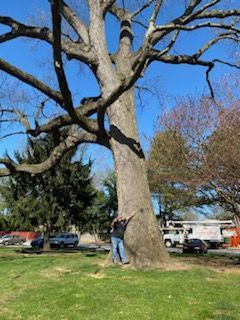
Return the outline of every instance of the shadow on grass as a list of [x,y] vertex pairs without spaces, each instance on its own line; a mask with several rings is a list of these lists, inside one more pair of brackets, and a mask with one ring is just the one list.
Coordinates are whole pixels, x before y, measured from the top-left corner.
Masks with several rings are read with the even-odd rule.
[[85,256],[92,257],[96,256],[98,254],[107,254],[108,252],[109,251],[104,249],[98,248],[92,248],[78,247],[76,248],[68,248],[60,249],[54,248],[48,251],[46,251],[40,248],[23,248],[15,250],[16,253],[21,254],[30,254],[37,255],[42,254],[46,255],[53,254],[59,254],[63,253],[64,254],[68,253],[73,254],[81,253],[85,253]]

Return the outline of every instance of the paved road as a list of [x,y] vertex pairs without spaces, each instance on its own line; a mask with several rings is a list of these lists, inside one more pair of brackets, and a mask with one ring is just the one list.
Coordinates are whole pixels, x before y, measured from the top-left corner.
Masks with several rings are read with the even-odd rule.
[[[78,246],[79,249],[86,250],[106,251],[110,251],[111,245],[110,243],[82,243],[80,242]],[[229,249],[229,248],[224,249],[218,248],[220,249],[208,249],[208,253],[212,254],[227,255],[231,256],[235,255],[240,256],[240,248],[233,248]],[[173,247],[175,248],[167,248],[168,252],[177,253],[182,253],[182,248],[178,247]],[[29,244],[25,244],[24,247],[30,247],[30,245]],[[20,247],[18,246],[12,246],[15,247]]]
[[[92,244],[87,243],[83,244],[84,243],[80,243],[79,246],[79,248],[86,249],[90,249],[104,251],[109,251],[111,247],[112,246],[108,243],[102,244],[98,244],[90,243]],[[220,249],[208,249],[208,253],[212,254],[227,255],[239,255],[240,257],[240,248],[229,249],[229,248],[224,249],[218,248]],[[182,248],[178,248],[174,247],[175,248],[170,248],[166,249],[170,252],[177,253],[182,253]]]
[[[212,254],[227,255],[239,255],[240,257],[240,248],[234,248],[230,249],[228,248],[224,249],[218,248],[220,249],[208,249],[208,253]],[[93,244],[85,243],[87,244],[80,243],[79,246],[79,248],[88,249],[93,249],[103,251],[109,251],[111,247],[112,246],[108,243],[102,244]],[[177,253],[182,253],[182,248],[178,248],[174,247],[176,248],[170,248],[166,249],[170,252]]]

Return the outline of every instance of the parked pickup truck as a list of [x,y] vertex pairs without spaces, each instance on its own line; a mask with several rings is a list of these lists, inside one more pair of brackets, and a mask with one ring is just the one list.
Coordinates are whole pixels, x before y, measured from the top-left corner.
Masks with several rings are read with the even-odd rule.
[[160,229],[162,234],[163,240],[167,248],[172,247],[173,247],[179,244],[183,244],[186,238],[186,235],[184,231],[184,228],[178,228],[170,227],[172,228],[165,227],[167,228],[162,228]]

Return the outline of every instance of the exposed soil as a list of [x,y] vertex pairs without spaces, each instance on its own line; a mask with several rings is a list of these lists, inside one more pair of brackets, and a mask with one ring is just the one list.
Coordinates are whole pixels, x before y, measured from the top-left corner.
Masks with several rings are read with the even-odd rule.
[[217,272],[240,273],[240,257],[214,256],[213,254],[212,256],[206,255],[208,256],[202,255],[191,255],[188,257],[189,256],[185,256],[179,257],[177,258],[173,256],[172,259],[172,263],[166,268],[169,270],[176,270],[189,269],[195,266],[206,267],[210,269],[212,269]]

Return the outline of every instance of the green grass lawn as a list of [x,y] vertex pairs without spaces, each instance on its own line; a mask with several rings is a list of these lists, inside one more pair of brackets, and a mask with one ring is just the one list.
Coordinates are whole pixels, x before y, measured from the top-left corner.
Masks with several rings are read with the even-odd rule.
[[203,256],[199,257],[178,256],[172,260],[177,267],[167,271],[155,270],[148,271],[136,270],[119,266],[105,267],[100,264],[105,258],[104,254],[91,255],[86,252],[40,254],[40,255],[16,253],[13,249],[0,247],[0,319],[53,320],[75,319],[129,320],[127,319],[162,320],[206,320],[210,319],[221,320],[240,320],[240,268],[227,258]]

